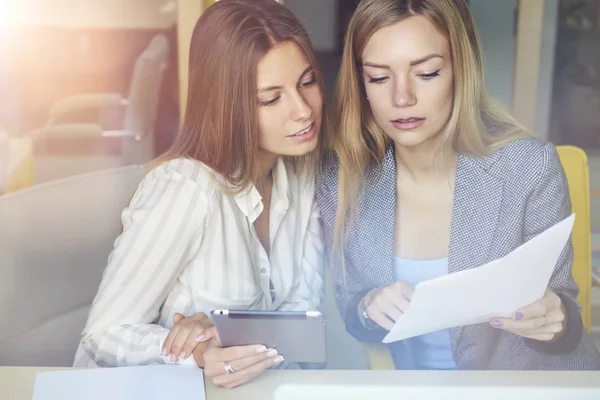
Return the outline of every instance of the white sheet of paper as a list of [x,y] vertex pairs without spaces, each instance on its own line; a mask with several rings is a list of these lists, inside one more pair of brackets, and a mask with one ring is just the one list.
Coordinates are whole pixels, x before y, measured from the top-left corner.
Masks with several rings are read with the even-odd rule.
[[510,317],[520,308],[535,302],[543,297],[559,257],[571,233],[575,217],[573,214],[522,245],[504,257],[474,269],[462,271],[424,282],[417,285],[409,306],[404,314],[397,320],[389,334],[384,338],[383,343],[389,343],[445,329],[486,322],[493,317]]
[[203,373],[201,369],[194,367],[171,365],[151,365],[147,366],[110,368],[100,368],[46,372],[38,373],[35,382],[33,400],[83,400],[155,400],[176,399],[205,400],[205,393]]

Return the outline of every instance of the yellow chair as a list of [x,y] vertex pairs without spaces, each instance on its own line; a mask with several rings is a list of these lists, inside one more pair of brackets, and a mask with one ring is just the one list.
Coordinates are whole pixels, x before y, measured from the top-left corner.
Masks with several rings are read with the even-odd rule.
[[578,147],[570,146],[557,146],[558,153],[567,178],[572,205],[572,210],[576,215],[572,236],[574,251],[574,259],[572,272],[574,280],[578,284],[580,291],[578,301],[582,309],[582,317],[584,328],[589,332],[591,325],[591,305],[592,271],[591,233],[590,210],[590,194],[588,160],[584,151]]
[[[583,327],[589,332],[591,321],[591,303],[592,269],[590,210],[589,170],[586,153],[581,149],[573,146],[557,146],[557,150],[567,178],[572,205],[572,210],[576,215],[572,236],[574,251],[574,259],[572,271],[573,277],[580,290],[578,301],[582,309]],[[372,370],[388,370],[395,368],[386,346],[381,345],[365,345],[369,364]]]

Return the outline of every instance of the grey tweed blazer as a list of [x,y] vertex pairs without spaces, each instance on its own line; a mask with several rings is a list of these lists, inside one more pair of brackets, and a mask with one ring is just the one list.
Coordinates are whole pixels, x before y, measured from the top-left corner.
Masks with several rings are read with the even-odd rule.
[[[477,157],[463,155],[459,157],[455,188],[449,251],[449,273],[474,268],[505,255],[536,235],[570,215],[571,206],[566,179],[554,145],[535,139],[521,139],[510,143],[489,156]],[[549,286],[560,295],[567,310],[568,330],[559,341],[548,343],[525,339],[513,334],[497,330],[486,324],[450,329],[453,357],[459,369],[526,369],[551,370],[600,369],[600,356],[591,339],[582,329],[580,310],[576,301],[578,289],[571,276],[573,253],[570,240],[560,257]],[[382,164],[368,169],[365,175],[370,188],[361,199],[344,250],[346,273],[344,278],[338,261],[334,262],[337,303],[348,331],[359,340],[365,342],[380,342],[386,332],[382,329],[368,330],[359,322],[356,307],[365,293],[374,288],[393,283],[393,252],[396,172],[393,145],[386,153]],[[323,158],[321,174],[317,177],[317,199],[322,214],[329,258],[331,254],[338,193],[338,161],[332,153]],[[397,369],[412,369],[415,365],[411,339],[391,344]]]

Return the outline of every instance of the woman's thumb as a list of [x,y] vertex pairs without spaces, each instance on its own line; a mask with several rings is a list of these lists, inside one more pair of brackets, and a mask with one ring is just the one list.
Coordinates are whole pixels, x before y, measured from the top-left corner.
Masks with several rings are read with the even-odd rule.
[[175,325],[177,323],[186,317],[183,314],[179,313],[175,313],[173,317],[173,321]]

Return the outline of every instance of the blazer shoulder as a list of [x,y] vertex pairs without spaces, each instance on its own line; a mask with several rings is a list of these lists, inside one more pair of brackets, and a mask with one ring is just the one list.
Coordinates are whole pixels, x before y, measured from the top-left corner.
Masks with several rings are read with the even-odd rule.
[[535,182],[545,171],[561,168],[560,160],[556,148],[552,143],[536,138],[517,139],[507,144],[500,150],[501,154],[494,168],[498,174],[503,175],[506,180],[517,180],[521,181],[525,180]]
[[317,192],[326,192],[337,191],[339,172],[339,160],[336,154],[333,150],[327,150],[322,156],[316,179],[316,188]]

